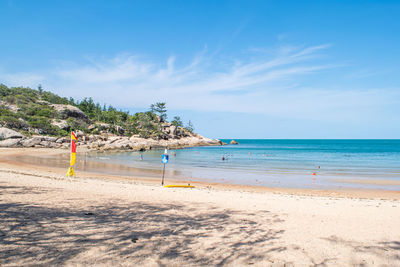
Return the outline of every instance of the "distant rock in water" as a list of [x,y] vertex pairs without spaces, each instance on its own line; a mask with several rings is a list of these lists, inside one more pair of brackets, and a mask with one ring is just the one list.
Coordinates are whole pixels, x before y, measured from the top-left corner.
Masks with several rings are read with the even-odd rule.
[[229,143],[233,145],[238,145],[239,143],[237,141],[233,140]]

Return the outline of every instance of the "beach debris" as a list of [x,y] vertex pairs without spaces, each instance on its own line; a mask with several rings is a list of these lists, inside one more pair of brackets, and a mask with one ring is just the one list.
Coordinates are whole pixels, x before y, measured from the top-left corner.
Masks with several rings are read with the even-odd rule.
[[95,214],[91,212],[85,212],[87,213],[83,213],[87,216],[92,216]]
[[132,239],[131,237],[131,242],[134,243],[135,243],[139,240],[138,239],[137,237],[133,237]]

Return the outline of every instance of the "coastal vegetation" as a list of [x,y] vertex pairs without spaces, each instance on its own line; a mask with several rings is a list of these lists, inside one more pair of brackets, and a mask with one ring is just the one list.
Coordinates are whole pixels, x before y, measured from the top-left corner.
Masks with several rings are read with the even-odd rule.
[[127,111],[117,110],[114,106],[97,103],[90,96],[79,101],[72,98],[61,97],[51,92],[43,90],[42,86],[38,86],[37,90],[25,87],[8,87],[4,84],[0,84],[0,124],[5,127],[19,131],[26,135],[38,134],[54,136],[67,136],[69,130],[79,130],[88,134],[99,134],[107,132],[122,136],[129,136],[136,135],[143,138],[164,139],[168,138],[164,130],[165,127],[173,126],[173,135],[184,136],[194,132],[194,128],[191,121],[184,127],[182,120],[179,116],[175,116],[170,124],[167,121],[167,108],[165,102],[156,103],[151,105],[148,111],[138,112],[132,115]]

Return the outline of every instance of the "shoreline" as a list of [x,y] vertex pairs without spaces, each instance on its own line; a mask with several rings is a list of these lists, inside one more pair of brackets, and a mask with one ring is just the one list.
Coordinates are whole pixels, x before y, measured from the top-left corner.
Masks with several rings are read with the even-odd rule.
[[[346,188],[336,189],[320,189],[298,188],[271,187],[260,185],[246,185],[214,182],[198,181],[194,179],[185,178],[181,179],[172,179],[168,178],[168,184],[190,184],[200,188],[211,188],[219,190],[233,190],[237,191],[262,193],[267,192],[277,194],[285,194],[294,195],[351,198],[383,199],[392,200],[400,200],[400,191],[395,190],[373,189]],[[64,176],[68,167],[40,166],[30,163],[19,161],[17,157],[23,157],[29,154],[29,157],[42,157],[46,158],[66,153],[66,149],[28,148],[0,148],[0,168],[7,169],[17,167],[28,175],[32,174],[32,172],[43,172],[52,175],[60,175]],[[108,163],[107,167],[127,168],[131,172],[136,173],[132,176],[78,170],[78,175],[75,179],[83,178],[90,179],[101,179],[111,181],[127,181],[144,184],[155,185],[159,185],[161,179],[153,176],[146,176],[146,173],[137,168]],[[395,180],[378,180],[354,179],[350,181],[341,179],[336,180],[346,183],[352,183],[385,185],[400,182]],[[104,162],[99,165],[104,166]],[[157,169],[156,173],[161,172]],[[86,151],[80,152],[85,153]]]
[[52,168],[16,162],[12,155],[36,152],[40,156],[53,156],[61,151],[47,150],[0,150],[0,266],[7,266],[236,266],[265,266],[269,267],[316,266],[398,266],[400,255],[400,207],[399,194],[382,191],[328,191],[271,188],[204,183],[192,183],[196,188],[165,188],[160,186],[160,179],[146,179],[79,172],[77,178],[65,177],[66,168]]

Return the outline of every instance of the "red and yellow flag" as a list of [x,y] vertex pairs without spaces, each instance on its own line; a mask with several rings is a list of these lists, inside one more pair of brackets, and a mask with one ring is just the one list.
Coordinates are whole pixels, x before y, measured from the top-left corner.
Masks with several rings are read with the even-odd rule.
[[72,167],[75,165],[76,159],[76,150],[77,144],[76,146],[77,139],[73,131],[71,133],[71,151],[70,162],[70,166],[68,170],[66,175],[69,177],[74,176],[76,176],[75,175],[74,171]]
[[75,132],[71,132],[71,152],[70,165],[71,167],[75,165],[76,157],[76,143],[77,139],[74,133]]

